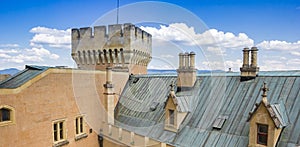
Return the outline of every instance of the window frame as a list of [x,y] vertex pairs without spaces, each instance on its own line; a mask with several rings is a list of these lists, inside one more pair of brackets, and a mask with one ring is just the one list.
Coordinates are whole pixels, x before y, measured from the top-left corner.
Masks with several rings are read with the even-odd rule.
[[170,126],[174,126],[174,128],[176,123],[175,120],[176,122],[175,115],[175,110],[171,109],[168,109],[168,125]]
[[[260,145],[263,145],[267,146],[268,144],[268,134],[269,130],[268,132],[269,126],[265,124],[257,124],[257,139],[256,143]],[[266,137],[266,142],[261,142],[259,138],[260,138],[260,136]],[[266,132],[261,132],[260,129],[262,127],[266,127]]]
[[75,119],[75,135],[77,136],[83,134],[85,134],[85,127],[84,120],[84,116],[77,116]]
[[[0,118],[1,116],[0,121],[0,126],[3,126],[15,124],[15,109],[12,107],[8,105],[1,105],[0,108]],[[8,111],[9,115],[8,113],[9,117],[8,115],[8,120],[6,120],[2,121],[2,112],[1,110],[3,109],[7,111]]]
[[[61,119],[59,120],[53,121],[52,125],[52,129],[53,141],[54,143],[58,143],[66,140],[67,139],[67,135],[66,132],[67,134],[66,125],[66,121],[65,119]],[[56,135],[56,139],[55,137]]]

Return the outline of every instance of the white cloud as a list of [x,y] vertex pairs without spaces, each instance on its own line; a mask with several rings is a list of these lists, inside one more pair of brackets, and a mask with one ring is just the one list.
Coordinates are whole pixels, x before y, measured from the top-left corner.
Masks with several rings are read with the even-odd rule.
[[165,58],[174,58],[174,56],[169,54],[163,54],[165,55],[161,55],[160,57]]
[[185,45],[194,46],[196,45],[201,46],[219,47],[227,49],[240,49],[246,46],[252,46],[254,43],[254,41],[248,37],[245,33],[240,33],[236,35],[230,32],[225,32],[219,31],[215,29],[210,29],[202,33],[197,33],[193,27],[190,27],[183,23],[173,23],[168,26],[160,25],[160,28],[150,27],[143,27],[143,26],[140,28],[152,34],[153,38],[168,41],[172,41],[181,43]]
[[165,65],[161,64],[162,65],[152,65],[148,66],[148,69],[154,69],[167,70],[173,70],[177,68],[173,68],[175,67],[169,65]]
[[300,41],[295,42],[291,42],[275,40],[270,40],[272,41],[263,41],[256,46],[262,49],[270,50],[285,51],[298,50],[299,52],[300,48]]
[[230,68],[235,71],[239,71],[239,69],[242,65],[242,60],[241,59],[237,59],[233,61],[230,60],[226,61],[225,62],[225,66],[228,70]]
[[31,47],[32,46],[36,46],[47,45],[50,47],[57,48],[61,48],[70,49],[71,47],[71,29],[63,30],[54,29],[50,28],[42,27],[38,26],[38,27],[33,28],[29,31],[32,33],[34,33],[34,35],[30,42]]
[[12,57],[8,55],[3,53],[0,53],[0,58],[10,58]]
[[19,53],[19,51],[15,49],[0,49],[0,53]]
[[19,47],[19,45],[17,44],[0,44],[0,48],[6,48]]
[[[48,50],[42,47],[34,47],[27,49],[29,48],[22,48],[18,45],[6,45],[0,44],[0,67],[3,68],[18,67],[16,68],[24,67],[24,64],[44,64],[50,61],[50,60],[54,60],[54,61],[59,58],[59,55],[52,53]],[[19,48],[14,48],[17,47]]]
[[291,54],[296,56],[300,56],[300,52],[296,51],[291,51]]

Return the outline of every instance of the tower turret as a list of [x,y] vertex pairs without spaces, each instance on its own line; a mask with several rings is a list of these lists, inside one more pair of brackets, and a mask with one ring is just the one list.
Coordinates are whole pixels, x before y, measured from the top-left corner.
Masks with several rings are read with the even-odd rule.
[[140,73],[147,73],[147,66],[151,60],[152,56],[152,36],[148,33],[133,25],[134,24],[118,24],[106,26],[96,26],[92,29],[91,27],[78,29],[76,28],[72,29],[72,57],[80,69],[85,69],[106,70],[106,67],[111,67],[116,70],[127,70],[131,73],[135,74]]

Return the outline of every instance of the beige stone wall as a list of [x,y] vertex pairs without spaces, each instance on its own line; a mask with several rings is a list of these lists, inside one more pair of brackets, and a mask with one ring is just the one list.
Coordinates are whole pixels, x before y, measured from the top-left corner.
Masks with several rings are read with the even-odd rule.
[[196,80],[196,70],[194,69],[186,69],[188,70],[183,69],[179,69],[177,70],[178,74],[177,86],[180,87],[193,87]]
[[[53,135],[52,122],[59,119],[64,119],[66,123],[66,135],[69,142],[68,146],[99,146],[96,132],[98,128],[93,126],[93,122],[90,122],[93,117],[98,117],[103,118],[105,114],[90,114],[85,108],[92,108],[88,110],[100,106],[89,102],[89,99],[96,98],[101,101],[103,101],[103,85],[105,82],[105,76],[103,72],[84,71],[76,70],[75,71],[63,69],[49,69],[43,76],[39,76],[26,84],[17,90],[12,90],[0,89],[0,105],[9,105],[15,109],[15,124],[3,126],[0,126],[0,146],[52,146],[53,142]],[[87,121],[85,124],[85,131],[88,136],[77,141],[75,141],[75,118],[82,114]],[[128,77],[128,73],[113,73],[113,84],[115,84],[116,93],[120,93],[122,91]],[[84,108],[77,106],[81,99],[87,102]],[[93,129],[92,133],[90,133],[91,125]]]

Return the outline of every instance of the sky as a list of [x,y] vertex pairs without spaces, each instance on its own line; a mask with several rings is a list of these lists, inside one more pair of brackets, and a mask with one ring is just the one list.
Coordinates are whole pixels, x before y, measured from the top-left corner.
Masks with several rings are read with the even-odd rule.
[[[194,51],[197,55],[196,65],[197,69],[220,69],[225,70],[231,67],[234,71],[238,71],[242,63],[242,48],[255,46],[259,48],[258,65],[261,70],[300,70],[300,0],[294,0],[194,0],[178,1],[164,0],[148,2],[133,0],[120,0],[120,22],[130,22],[136,24],[144,30],[152,34],[153,39],[152,60],[148,68],[155,69],[176,69],[178,65],[178,53]],[[13,68],[24,69],[25,65],[67,66],[71,67],[75,66],[71,56],[71,28],[90,27],[88,26],[115,23],[115,9],[118,1],[108,0],[28,0],[24,1],[10,0],[1,0],[0,15],[1,24],[0,31],[0,69]]]

